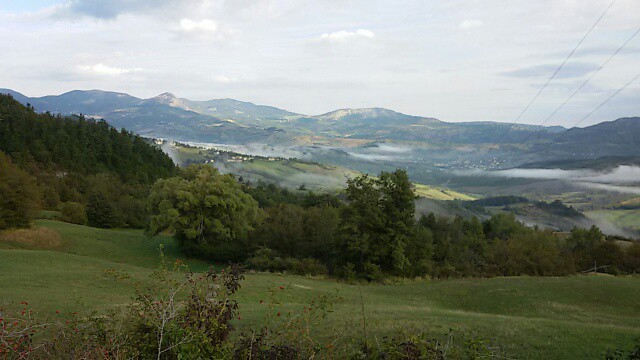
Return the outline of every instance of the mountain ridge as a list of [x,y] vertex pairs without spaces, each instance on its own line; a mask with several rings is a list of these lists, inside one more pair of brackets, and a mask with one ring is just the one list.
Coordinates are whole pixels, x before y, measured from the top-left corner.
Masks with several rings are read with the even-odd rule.
[[494,146],[499,150],[490,156],[502,157],[513,165],[549,160],[600,158],[606,156],[629,156],[640,152],[640,145],[636,140],[640,135],[640,118],[630,117],[606,122],[583,128],[566,129],[562,127],[483,121],[450,123],[431,117],[409,115],[383,108],[344,108],[318,115],[303,115],[274,107],[226,98],[201,101],[194,101],[166,92],[148,99],[141,99],[125,93],[97,90],[76,90],[57,95],[30,98],[14,90],[0,89],[0,93],[8,93],[24,104],[29,103],[39,112],[47,111],[64,115],[81,113],[88,116],[102,118],[114,126],[121,127],[149,137],[171,138],[177,141],[230,144],[245,144],[256,143],[274,146],[314,145],[321,137],[327,146],[341,146],[347,142],[358,144],[391,141],[416,144],[431,151],[423,152],[425,159],[436,158],[438,163],[447,158],[452,160],[470,157],[482,163],[489,161],[482,154]]

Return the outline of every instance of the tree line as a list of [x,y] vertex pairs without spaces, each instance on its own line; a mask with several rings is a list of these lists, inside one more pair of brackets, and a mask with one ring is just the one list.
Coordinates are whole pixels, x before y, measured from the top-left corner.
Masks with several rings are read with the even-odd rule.
[[377,178],[365,175],[349,180],[343,197],[309,193],[295,193],[269,185],[248,186],[238,182],[230,175],[221,175],[213,166],[191,165],[175,177],[158,181],[152,188],[149,203],[152,215],[148,231],[150,235],[171,230],[187,254],[217,261],[243,262],[257,270],[288,271],[304,274],[329,274],[343,278],[377,281],[389,276],[411,277],[428,276],[441,278],[531,275],[536,276],[562,276],[586,270],[595,263],[609,266],[608,271],[614,273],[640,272],[640,244],[635,243],[625,249],[603,235],[596,226],[589,229],[574,229],[568,237],[563,238],[549,230],[528,227],[517,221],[512,214],[497,214],[487,220],[440,217],[430,214],[417,218],[415,212],[415,197],[406,171],[382,172]]

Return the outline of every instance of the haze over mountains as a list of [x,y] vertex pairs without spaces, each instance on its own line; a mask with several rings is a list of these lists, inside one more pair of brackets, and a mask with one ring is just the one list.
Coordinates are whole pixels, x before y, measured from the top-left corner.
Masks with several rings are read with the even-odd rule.
[[[584,128],[567,129],[557,126],[550,127],[492,122],[449,123],[434,118],[408,115],[382,108],[342,109],[314,116],[293,113],[283,109],[230,99],[195,101],[178,97],[168,92],[149,99],[142,99],[123,93],[95,90],[84,91],[76,90],[55,96],[29,97],[13,90],[0,89],[0,93],[8,93],[24,104],[31,104],[37,111],[67,114],[83,114],[90,117],[102,118],[117,128],[125,128],[145,136],[165,138],[187,142],[216,143],[234,145],[258,144],[270,147],[285,147],[289,150],[307,148],[298,155],[304,157],[312,147],[312,159],[328,159],[335,163],[340,163],[341,150],[360,160],[393,160],[445,162],[455,167],[476,166],[517,166],[525,163],[574,159],[596,159],[604,156],[623,157],[634,156],[640,153],[640,118],[625,118]],[[381,147],[376,144],[385,142],[397,147]]]

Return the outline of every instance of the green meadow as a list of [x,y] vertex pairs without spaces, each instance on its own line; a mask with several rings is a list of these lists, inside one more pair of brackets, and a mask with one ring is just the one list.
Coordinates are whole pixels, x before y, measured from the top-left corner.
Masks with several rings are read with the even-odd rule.
[[[249,273],[237,295],[240,306],[240,318],[235,323],[240,330],[258,329],[267,324],[288,322],[301,316],[304,307],[322,295],[330,305],[328,315],[312,326],[317,339],[330,339],[338,344],[353,346],[366,337],[373,346],[384,338],[401,332],[414,334],[423,333],[430,337],[446,339],[449,333],[456,339],[481,338],[498,347],[506,357],[524,359],[578,359],[601,358],[606,350],[617,347],[628,349],[640,335],[640,277],[591,276],[555,277],[514,277],[443,280],[415,279],[382,284],[351,285],[328,279],[279,274]],[[130,274],[132,278],[144,282],[159,262],[159,247],[161,243],[169,260],[182,259],[195,271],[201,271],[212,265],[202,261],[185,259],[171,238],[163,235],[149,240],[140,230],[105,230],[47,220],[37,220],[34,227],[55,230],[62,240],[56,247],[45,247],[0,241],[0,303],[4,306],[12,306],[26,300],[40,316],[81,307],[103,311],[124,306],[132,300],[132,287],[105,274],[106,269],[114,269]]]

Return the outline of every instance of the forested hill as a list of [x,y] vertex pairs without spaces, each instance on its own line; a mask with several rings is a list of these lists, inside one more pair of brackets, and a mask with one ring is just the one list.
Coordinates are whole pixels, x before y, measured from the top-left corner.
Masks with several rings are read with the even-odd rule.
[[166,154],[140,137],[124,130],[119,131],[103,121],[96,121],[85,118],[36,113],[33,108],[24,106],[10,96],[0,95],[0,228],[26,227],[40,209],[48,210],[65,221],[102,227],[144,227],[147,221],[146,200],[150,186],[156,179],[173,176],[177,171],[176,166]]
[[32,109],[24,106],[10,96],[0,94],[0,150],[13,158],[14,162],[20,163],[33,160],[37,163],[43,164],[48,168],[56,167],[60,170],[77,172],[85,175],[105,172],[117,174],[121,181],[128,182],[149,183],[159,178],[169,176],[175,172],[175,165],[167,155],[138,136],[124,130],[119,131],[103,121],[97,121],[76,117],[64,117],[59,115],[39,114]]

